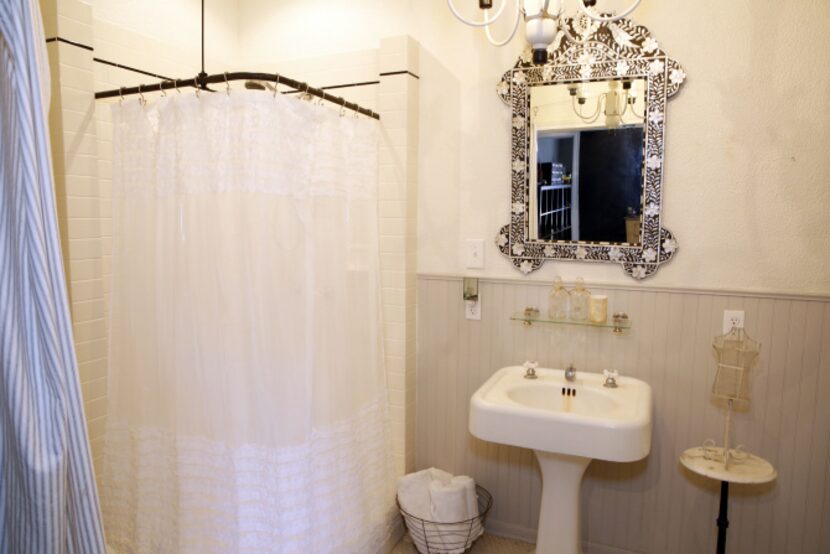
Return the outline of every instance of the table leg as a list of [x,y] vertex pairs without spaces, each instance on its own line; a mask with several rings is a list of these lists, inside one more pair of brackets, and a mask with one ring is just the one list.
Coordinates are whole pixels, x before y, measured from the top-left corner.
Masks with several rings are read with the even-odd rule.
[[718,533],[717,544],[717,554],[725,554],[726,550],[726,534],[729,523],[727,517],[728,504],[729,484],[727,481],[722,481],[721,484],[719,513],[717,520]]

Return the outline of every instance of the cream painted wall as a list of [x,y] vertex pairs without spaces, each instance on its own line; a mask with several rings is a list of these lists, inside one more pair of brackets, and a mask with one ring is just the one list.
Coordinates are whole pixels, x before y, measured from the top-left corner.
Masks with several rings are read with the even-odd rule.
[[[830,158],[825,153],[830,143],[830,118],[813,105],[830,87],[830,74],[820,69],[830,66],[830,3],[820,0],[734,2],[667,0],[644,0],[634,19],[650,28],[667,52],[681,63],[690,77],[679,95],[669,103],[666,161],[665,222],[678,238],[681,247],[675,259],[648,281],[652,285],[830,294],[830,242],[826,238],[830,200]],[[498,228],[508,221],[509,112],[493,93],[496,82],[517,57],[520,40],[500,50],[490,46],[481,33],[454,21],[444,2],[354,0],[346,9],[337,2],[285,0],[277,6],[263,0],[240,0],[240,55],[254,58],[262,45],[293,58],[333,51],[365,48],[387,35],[409,33],[421,43],[421,145],[419,167],[419,225],[418,268],[420,273],[467,273],[493,277],[518,277],[512,265],[498,253],[492,241]],[[581,275],[593,282],[631,283],[617,266],[571,262],[546,265],[529,278],[548,280],[558,273],[569,279]],[[459,246],[467,238],[486,239],[485,271],[464,270]]]

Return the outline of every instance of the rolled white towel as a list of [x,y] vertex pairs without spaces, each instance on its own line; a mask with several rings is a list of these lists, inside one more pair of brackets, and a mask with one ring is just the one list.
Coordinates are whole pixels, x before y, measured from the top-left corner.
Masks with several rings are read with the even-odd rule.
[[431,505],[431,519],[436,522],[445,523],[452,523],[464,521],[470,518],[467,500],[467,491],[465,487],[466,483],[453,477],[449,482],[436,481],[432,481],[429,486],[429,490]]
[[476,537],[480,534],[480,525],[475,521],[469,521],[477,515],[477,507],[472,514],[468,502],[468,488],[471,482],[474,489],[474,481],[468,477],[454,477],[450,482],[446,483],[434,481],[430,484],[430,491],[432,515],[433,521],[441,523],[439,536],[440,552],[450,554],[462,554],[466,548],[469,539]]
[[[467,519],[477,518],[479,515],[478,499],[474,479],[468,476],[456,476],[451,480],[451,484],[460,486],[464,492]],[[472,539],[478,538],[483,532],[483,528],[479,520],[476,519],[472,524],[470,535]]]
[[468,476],[456,476],[451,479],[451,484],[454,486],[460,486],[464,492],[466,507],[467,519],[475,517],[479,515],[479,512],[477,496],[474,479]]
[[430,468],[403,476],[399,479],[398,490],[398,499],[402,508],[410,514],[421,519],[430,520],[432,516],[430,501],[430,482],[442,482],[449,483],[453,476],[449,473],[435,468]]

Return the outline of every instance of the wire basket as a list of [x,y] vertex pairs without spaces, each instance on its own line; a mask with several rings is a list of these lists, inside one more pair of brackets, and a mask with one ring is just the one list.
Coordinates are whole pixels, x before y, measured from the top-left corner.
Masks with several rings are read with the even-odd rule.
[[476,517],[462,521],[450,523],[443,523],[426,520],[410,514],[403,509],[398,500],[398,507],[407,529],[418,551],[422,554],[460,554],[469,551],[476,539],[483,534],[485,521],[493,502],[492,495],[480,485],[476,485],[476,491],[479,513]]

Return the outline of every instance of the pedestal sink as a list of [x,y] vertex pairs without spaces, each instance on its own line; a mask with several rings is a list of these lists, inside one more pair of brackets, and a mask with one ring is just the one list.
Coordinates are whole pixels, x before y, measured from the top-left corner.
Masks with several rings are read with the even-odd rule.
[[622,462],[636,461],[647,456],[650,450],[652,422],[651,389],[644,381],[626,377],[617,378],[617,388],[603,387],[604,377],[597,373],[577,372],[574,381],[565,380],[565,371],[556,369],[536,369],[537,379],[525,379],[525,367],[511,366],[498,370],[471,397],[469,427],[472,434],[482,440],[533,449],[538,459],[542,474],[543,486],[536,554],[580,554],[579,493],[584,472],[592,459]]

